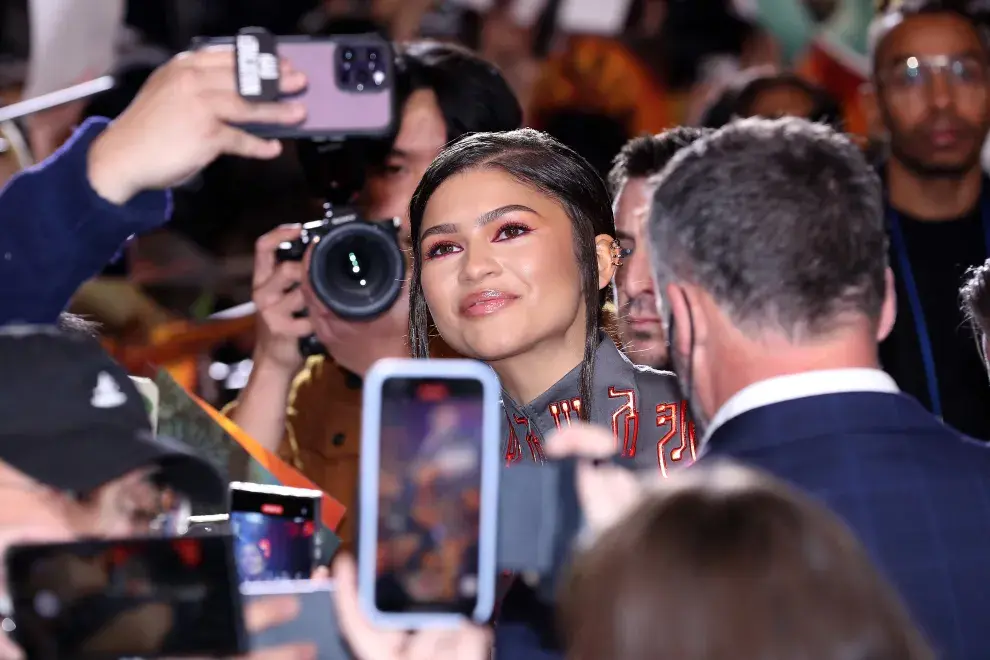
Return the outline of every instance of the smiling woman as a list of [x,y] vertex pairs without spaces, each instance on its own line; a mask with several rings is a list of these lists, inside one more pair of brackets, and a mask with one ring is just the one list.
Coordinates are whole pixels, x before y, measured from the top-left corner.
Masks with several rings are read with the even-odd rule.
[[[414,262],[410,284],[410,341],[415,358],[429,358],[429,337],[434,329],[458,354],[487,362],[501,379],[506,420],[504,455],[507,467],[527,457],[542,463],[546,437],[579,418],[612,429],[617,453],[643,467],[666,470],[694,459],[693,435],[674,374],[632,365],[605,331],[613,277],[621,263],[609,195],[601,178],[585,159],[543,133],[526,129],[511,132],[472,134],[450,144],[435,159],[420,182],[409,209]],[[532,612],[544,608],[527,588],[517,583],[502,605],[496,643],[500,657],[526,657],[526,649],[553,632],[533,625],[542,619]]]

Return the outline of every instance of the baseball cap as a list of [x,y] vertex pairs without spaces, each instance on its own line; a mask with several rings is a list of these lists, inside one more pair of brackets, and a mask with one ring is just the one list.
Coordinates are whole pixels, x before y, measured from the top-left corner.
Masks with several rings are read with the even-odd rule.
[[224,503],[226,485],[218,471],[207,461],[195,455],[192,449],[177,440],[155,436],[144,401],[125,370],[93,338],[68,335],[51,326],[7,326],[0,328],[0,459],[33,479],[58,490],[88,493],[134,470],[147,467],[157,468],[156,480],[200,503]]

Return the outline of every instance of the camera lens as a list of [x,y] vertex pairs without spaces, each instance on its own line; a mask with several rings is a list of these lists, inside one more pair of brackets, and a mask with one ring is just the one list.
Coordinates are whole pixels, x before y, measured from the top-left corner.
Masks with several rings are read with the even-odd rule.
[[315,292],[331,311],[343,318],[353,320],[371,319],[380,315],[392,307],[400,292],[405,275],[405,260],[394,238],[379,226],[361,221],[353,221],[332,230],[316,245],[310,264],[310,278]]
[[372,62],[377,62],[380,58],[380,52],[376,49],[369,49],[367,59]]
[[349,48],[345,48],[342,52],[342,56],[343,60],[348,61],[353,61],[355,54],[353,49]]

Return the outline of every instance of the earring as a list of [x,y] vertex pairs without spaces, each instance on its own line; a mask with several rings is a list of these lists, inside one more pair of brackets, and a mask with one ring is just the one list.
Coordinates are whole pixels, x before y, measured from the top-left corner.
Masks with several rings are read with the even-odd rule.
[[622,253],[621,246],[620,242],[616,239],[614,239],[611,245],[611,249],[612,263],[614,266],[618,267],[623,265],[623,258]]

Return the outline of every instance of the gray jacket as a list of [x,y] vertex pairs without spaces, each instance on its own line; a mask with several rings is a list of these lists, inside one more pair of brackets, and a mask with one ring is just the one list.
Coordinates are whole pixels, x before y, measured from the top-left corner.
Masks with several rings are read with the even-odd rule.
[[[639,469],[660,469],[665,476],[669,470],[692,463],[696,456],[694,430],[676,375],[633,364],[607,336],[602,339],[595,355],[590,422],[611,429],[616,439],[616,447],[622,456],[632,458]],[[580,365],[528,405],[520,405],[503,391],[503,404],[507,425],[504,431],[504,454],[507,466],[522,460],[544,461],[545,440],[557,430],[579,420],[582,402],[579,396]]]

